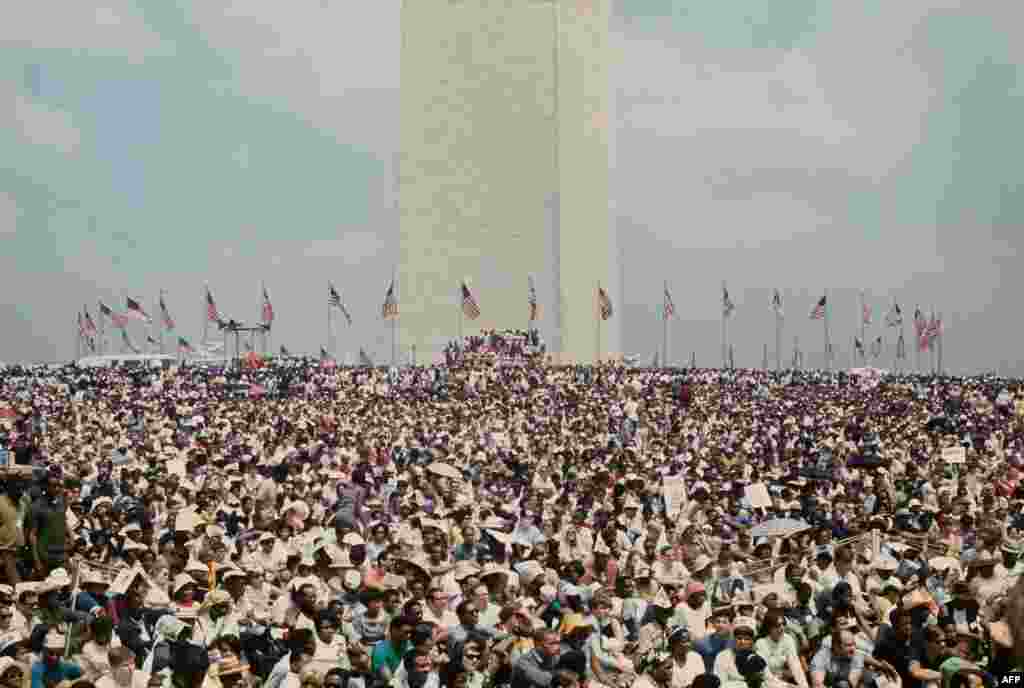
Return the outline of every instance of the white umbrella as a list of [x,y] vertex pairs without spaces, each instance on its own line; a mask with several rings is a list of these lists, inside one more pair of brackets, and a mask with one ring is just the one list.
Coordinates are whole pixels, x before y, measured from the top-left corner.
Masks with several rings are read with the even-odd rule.
[[462,473],[454,467],[446,463],[440,462],[434,462],[427,466],[426,470],[440,476],[454,480],[461,480],[463,477]]
[[765,521],[753,527],[749,533],[752,538],[767,537],[787,537],[811,528],[811,526],[805,522],[800,520],[789,518],[777,518]]

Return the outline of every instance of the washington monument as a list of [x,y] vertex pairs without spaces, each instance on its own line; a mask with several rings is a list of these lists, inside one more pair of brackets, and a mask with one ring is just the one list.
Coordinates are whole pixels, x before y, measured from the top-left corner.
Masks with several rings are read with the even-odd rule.
[[556,360],[568,363],[606,358],[620,353],[619,302],[611,320],[598,324],[596,288],[619,282],[611,242],[608,206],[609,131],[608,30],[611,0],[403,0],[401,58],[401,151],[398,167],[400,242],[397,287],[401,309],[398,328],[401,351],[415,347],[420,361],[435,360],[460,331],[460,282],[465,279],[483,311],[479,319],[462,323],[466,336],[484,329],[525,328],[528,319],[527,278],[534,274],[541,311],[538,326]]

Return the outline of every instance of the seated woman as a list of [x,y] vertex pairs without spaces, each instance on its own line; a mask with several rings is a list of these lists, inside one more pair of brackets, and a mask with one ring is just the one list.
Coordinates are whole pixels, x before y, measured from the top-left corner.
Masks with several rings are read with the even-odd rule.
[[765,659],[771,673],[789,682],[795,683],[802,688],[807,688],[807,678],[801,664],[795,638],[785,632],[785,620],[781,611],[773,609],[766,613],[762,627],[762,637],[758,638],[754,645],[755,652]]

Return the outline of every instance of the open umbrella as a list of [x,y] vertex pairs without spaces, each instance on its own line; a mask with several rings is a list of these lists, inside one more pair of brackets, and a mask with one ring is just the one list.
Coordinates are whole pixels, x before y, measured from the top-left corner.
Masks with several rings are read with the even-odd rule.
[[811,528],[811,526],[804,521],[790,518],[778,518],[765,521],[751,528],[750,533],[751,538],[768,537],[787,537]]

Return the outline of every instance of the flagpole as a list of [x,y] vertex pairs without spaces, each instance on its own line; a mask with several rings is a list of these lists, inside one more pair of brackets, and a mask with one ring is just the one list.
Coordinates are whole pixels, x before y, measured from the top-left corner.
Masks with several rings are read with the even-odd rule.
[[159,341],[159,350],[161,355],[165,354],[164,337],[164,328],[165,326],[163,309],[159,306],[163,301],[164,291],[160,289],[159,298],[159,302],[157,306],[159,321],[158,331]]
[[776,357],[776,371],[781,371],[781,357],[782,335],[782,324],[783,318],[780,312],[776,311],[775,315],[776,325],[775,339]]
[[600,280],[597,283],[597,290],[595,294],[596,306],[596,346],[595,365],[599,365],[601,360],[601,317]]
[[76,341],[75,348],[75,360],[76,362],[82,358],[81,352],[82,348],[82,325],[81,316],[79,316],[79,326],[77,329],[75,340]]
[[[892,368],[894,370],[898,370],[899,342],[899,333],[897,333],[897,341],[894,350]],[[890,306],[890,313],[895,313],[895,300],[893,300],[893,305]],[[887,318],[883,332],[889,329],[889,321]],[[902,331],[902,321],[899,324],[900,331]],[[899,317],[902,319],[902,313]]]
[[99,334],[99,354],[101,355],[105,354],[106,349],[105,334],[106,336],[105,317],[101,308],[98,308]]
[[938,372],[939,376],[944,375],[943,360],[943,350],[944,328],[942,325],[942,315],[940,312],[938,319],[940,326],[937,336],[937,342]]
[[667,280],[664,282],[662,315],[663,323],[663,336],[662,363],[662,367],[669,367],[668,342],[668,297]]
[[463,288],[464,281],[458,285],[457,301],[458,319],[457,341],[460,355],[461,358],[463,350],[463,302],[464,296],[462,286]]
[[766,371],[768,370],[768,345],[766,341],[763,345],[763,360],[762,362],[763,370]]
[[202,323],[202,330],[203,334],[201,344],[201,346],[205,347],[208,336],[209,312],[208,308],[209,292],[208,283],[204,283],[204,289],[202,301],[202,314],[203,318]]
[[[394,367],[396,362],[397,348],[397,327],[396,329],[398,315],[391,318],[392,340],[392,367]],[[399,302],[397,284],[396,280],[397,274],[397,265],[393,269],[392,286],[394,290],[393,293],[396,305],[397,306]]]
[[[864,291],[861,289],[859,298],[861,307],[860,320],[860,325],[861,341],[862,347],[866,347],[866,334],[865,301]],[[866,349],[862,348],[862,360],[866,366],[866,357],[867,353]]]
[[330,296],[331,284],[329,281],[329,297],[327,300],[327,316],[326,320],[327,326],[327,345],[336,358],[336,343],[332,343],[332,306]]
[[723,369],[728,368],[728,330],[727,323],[728,319],[727,308],[725,298],[727,291],[726,283],[723,279],[721,289],[721,302],[720,306],[721,316],[721,342],[722,364]]
[[531,342],[531,333],[533,326],[533,321],[532,317],[534,309],[532,302],[534,298],[535,288],[532,276],[528,275],[528,314],[526,334],[527,334],[527,343]]
[[[936,347],[932,344],[933,338],[933,334],[930,328],[929,333],[929,354],[931,371],[933,375],[937,372],[936,361]],[[931,317],[930,326],[934,325],[936,321],[936,313],[934,303],[931,312]]]
[[828,290],[824,289],[825,307],[823,321],[824,337],[825,353],[824,351],[825,363],[825,369],[830,373],[832,369],[832,361],[830,341],[829,320],[830,303],[827,297]]

